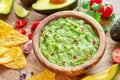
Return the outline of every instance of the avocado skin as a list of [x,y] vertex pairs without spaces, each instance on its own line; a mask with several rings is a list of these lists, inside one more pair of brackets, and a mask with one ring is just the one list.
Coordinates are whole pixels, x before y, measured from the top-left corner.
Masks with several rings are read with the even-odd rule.
[[22,4],[28,7],[30,7],[33,3],[37,1],[38,0],[19,0],[23,3]]
[[41,14],[43,14],[48,15],[59,11],[68,10],[73,10],[76,6],[77,8],[77,3],[78,5],[77,0],[76,1],[69,5],[62,8],[56,9],[44,10],[36,10],[33,8],[35,11]]
[[[91,80],[91,78],[90,77],[93,77],[94,79],[92,79],[92,80],[114,80],[116,76],[119,73],[120,65],[119,64],[115,64],[113,66],[110,67],[107,70],[104,71],[94,75],[88,76],[82,79],[82,80]],[[104,76],[104,75],[107,75],[107,76]],[[102,78],[100,79],[100,78]],[[103,76],[103,77],[102,76]],[[94,77],[95,77],[95,78]]]
[[116,69],[114,74],[110,80],[114,80],[116,76],[119,72],[120,66],[119,64],[116,64]]
[[112,39],[113,40],[117,42],[120,42],[120,17],[113,25],[110,30],[110,35]]
[[[6,15],[10,13],[14,3],[14,0],[11,0],[11,3],[10,4],[12,5],[8,6],[8,10],[1,11],[0,9],[0,14],[5,15]],[[4,5],[6,5],[5,3]],[[1,4],[0,3],[0,5],[1,5]]]

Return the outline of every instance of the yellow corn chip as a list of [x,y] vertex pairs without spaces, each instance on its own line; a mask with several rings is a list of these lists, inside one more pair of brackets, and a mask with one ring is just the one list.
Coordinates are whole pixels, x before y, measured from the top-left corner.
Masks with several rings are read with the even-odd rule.
[[[15,60],[12,60],[12,61],[8,63],[2,64],[3,65],[9,68],[14,69],[18,69],[22,68],[26,66],[26,60],[24,55],[23,52],[20,47],[16,47],[16,49],[19,51],[15,52],[17,51],[13,52],[18,55],[13,59]],[[13,49],[13,51],[14,51],[14,50]]]
[[17,31],[13,29],[13,27],[5,22],[1,20],[0,21],[0,64],[1,64],[7,67],[14,69],[18,69],[24,67],[26,64],[26,60],[24,56],[23,52],[20,47],[15,47],[18,46],[27,42],[28,40],[29,39]]
[[0,46],[5,47],[10,47],[17,46],[21,44],[26,43],[28,40],[29,39],[17,31],[13,30],[8,33],[10,34],[7,34],[7,35],[0,38]]
[[0,56],[5,53],[8,49],[4,47],[0,47]]
[[38,74],[33,76],[30,78],[28,79],[31,80],[55,80],[55,73],[52,72],[46,69],[44,71]]
[[[9,62],[13,60],[15,60],[13,59],[17,56],[18,50],[16,47],[8,48],[10,49],[1,47],[1,49],[4,49],[4,51],[3,51],[1,56],[0,57],[0,64],[8,63]],[[4,53],[3,54],[3,52],[4,52]]]
[[7,35],[12,29],[13,31],[13,27],[8,24],[2,20],[0,20],[0,37]]

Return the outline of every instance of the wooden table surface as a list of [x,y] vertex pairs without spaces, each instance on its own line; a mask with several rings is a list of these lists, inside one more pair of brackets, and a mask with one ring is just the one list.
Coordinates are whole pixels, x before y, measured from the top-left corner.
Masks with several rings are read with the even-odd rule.
[[[26,73],[28,78],[31,76],[31,71],[33,74],[33,75],[38,73],[42,71],[44,68],[43,64],[42,66],[41,64],[36,58],[33,52],[33,50],[27,57],[26,55],[27,62],[27,66],[24,68],[18,70],[14,70],[3,67],[5,66],[0,66],[0,80],[19,80],[20,76],[22,73]],[[120,43],[115,42],[111,40],[109,33],[109,30],[106,34],[106,40],[107,44],[105,52],[103,57],[99,63],[86,74],[84,75],[71,78],[66,77],[61,75],[56,75],[56,80],[78,80],[78,78],[81,79],[81,77],[92,74],[98,73],[105,70],[114,63],[112,62],[111,58],[111,54],[110,54],[115,48],[120,47]],[[24,19],[29,23],[24,27],[27,29],[27,33],[26,36],[27,36],[29,32],[30,34],[30,27],[32,23],[36,20],[39,20],[44,18],[45,16],[46,15],[42,15],[37,13],[30,8],[27,8],[30,10],[30,14]],[[0,15],[0,19],[1,19],[14,26],[15,26],[15,21],[19,19],[14,13],[14,11],[12,11],[9,15],[5,16],[7,15]],[[116,14],[116,19],[120,18],[120,0],[104,0],[105,2],[107,1],[113,5],[115,14]],[[120,80],[120,71],[118,75],[117,75],[115,80]],[[17,1],[19,3],[21,2],[18,0],[14,0]],[[110,27],[107,28],[110,29]]]

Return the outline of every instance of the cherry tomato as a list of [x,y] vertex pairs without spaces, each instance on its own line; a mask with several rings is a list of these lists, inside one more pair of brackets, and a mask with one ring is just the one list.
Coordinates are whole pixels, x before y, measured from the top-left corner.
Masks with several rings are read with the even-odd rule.
[[94,3],[101,4],[102,2],[102,0],[90,0],[90,5],[91,7]]
[[33,36],[33,33],[29,33],[31,34],[28,34],[28,38],[31,40]]
[[98,12],[103,13],[105,10],[104,5],[102,5],[98,11]]
[[22,34],[25,35],[26,34],[26,30],[22,28],[17,28],[16,30]]
[[109,4],[108,4],[104,6],[105,9],[103,13],[102,12],[102,17],[105,18],[107,18],[111,16],[113,12],[113,6]]
[[120,64],[120,48],[116,48],[113,52],[112,57],[113,62],[119,64]]
[[15,24],[17,28],[18,27],[23,27],[28,23],[24,20],[17,20]]
[[31,30],[35,30],[38,25],[41,21],[42,20],[38,20],[34,22],[31,27]]

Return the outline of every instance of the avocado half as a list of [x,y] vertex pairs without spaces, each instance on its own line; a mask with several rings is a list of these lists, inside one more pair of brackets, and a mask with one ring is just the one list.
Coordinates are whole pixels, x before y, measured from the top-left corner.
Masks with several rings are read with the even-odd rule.
[[120,65],[119,64],[115,64],[113,65],[106,70],[100,73],[94,75],[88,76],[82,79],[83,80],[114,80],[114,79],[118,73],[120,68]]
[[110,35],[112,39],[113,40],[117,42],[120,42],[120,17],[112,26],[110,30]]
[[67,0],[65,3],[61,4],[52,4],[48,1],[50,0],[38,0],[37,2],[32,5],[32,8],[36,11],[42,14],[49,14],[60,11],[65,10],[70,10],[74,9],[77,5],[77,0]]
[[9,14],[11,11],[13,4],[14,0],[0,0],[0,14]]

